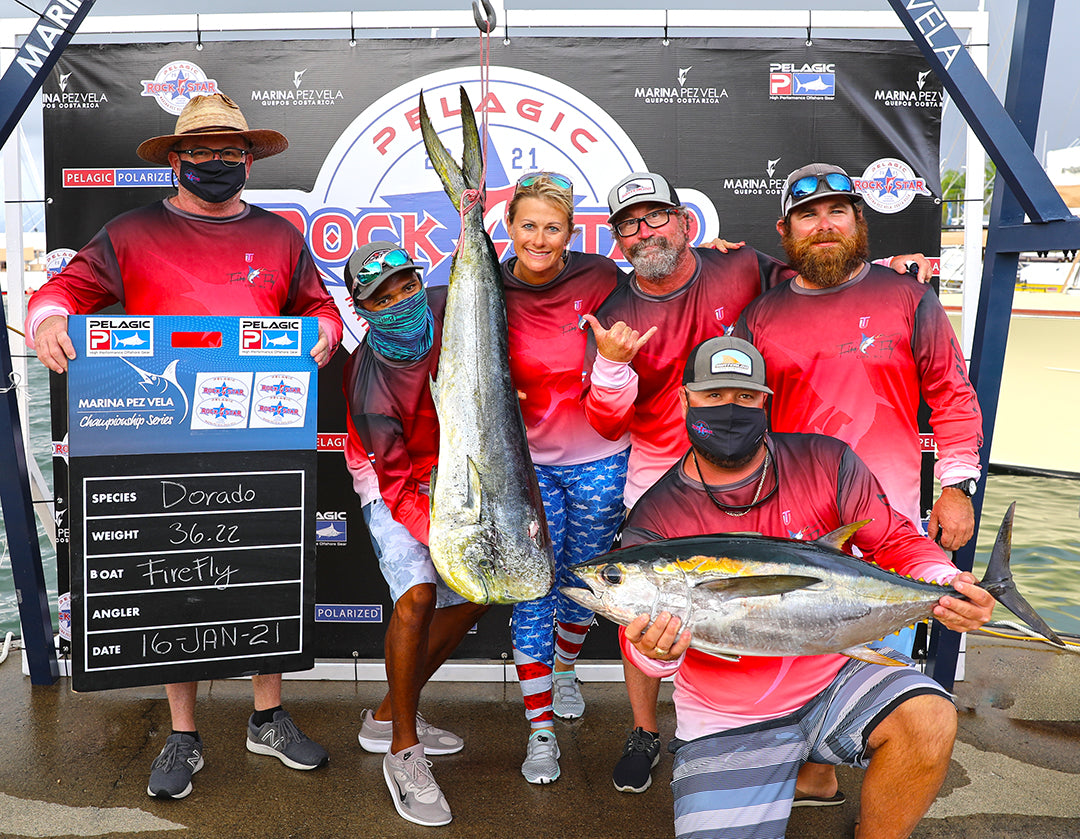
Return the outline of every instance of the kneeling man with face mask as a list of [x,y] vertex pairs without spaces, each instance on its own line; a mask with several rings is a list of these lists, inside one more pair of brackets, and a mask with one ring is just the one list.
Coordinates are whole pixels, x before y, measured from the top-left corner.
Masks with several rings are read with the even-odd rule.
[[[837,654],[781,657],[745,656],[731,662],[690,648],[690,636],[667,611],[652,619],[644,613],[619,632],[626,658],[647,675],[658,678],[674,675],[677,723],[674,766],[675,832],[678,837],[784,837],[799,768],[804,762],[869,767],[862,786],[858,836],[908,837],[935,797],[947,769],[956,732],[956,714],[946,690],[911,666],[910,659],[886,650],[901,666],[874,664]],[[770,395],[762,357],[752,344],[736,337],[711,338],[693,349],[686,364],[680,396],[691,448],[632,508],[623,535],[624,547],[669,538],[728,532],[754,532],[773,537],[815,539],[852,522],[868,520],[850,539],[863,558],[905,575],[951,584],[969,600],[946,596],[935,606],[935,618],[957,632],[978,628],[990,618],[994,601],[970,573],[958,571],[939,547],[921,535],[907,518],[894,513],[877,479],[846,443],[825,435],[769,432],[765,403]]]

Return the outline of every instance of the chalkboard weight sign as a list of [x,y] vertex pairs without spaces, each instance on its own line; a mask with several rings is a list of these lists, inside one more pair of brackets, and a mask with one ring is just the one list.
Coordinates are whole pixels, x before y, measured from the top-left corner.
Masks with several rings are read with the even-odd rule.
[[79,355],[69,368],[69,486],[71,530],[72,688],[81,691],[307,669],[314,664],[311,642],[314,604],[316,369],[308,354],[318,335],[314,319],[144,318],[72,318],[69,329]]

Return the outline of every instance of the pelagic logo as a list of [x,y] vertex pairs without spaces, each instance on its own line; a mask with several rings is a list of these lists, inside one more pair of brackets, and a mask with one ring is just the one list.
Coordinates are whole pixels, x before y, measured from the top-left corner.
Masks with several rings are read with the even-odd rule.
[[316,516],[316,542],[320,544],[343,545],[347,542],[347,514],[343,511],[329,511],[325,512],[319,511]]
[[770,98],[807,99],[815,98],[834,99],[836,87],[836,65],[832,63],[805,63],[801,65],[779,62],[770,63],[769,90]]
[[[575,198],[575,226],[582,230],[573,247],[622,260],[607,224],[607,193],[622,177],[648,168],[634,144],[614,119],[581,93],[546,76],[514,68],[493,67],[486,96],[480,92],[478,67],[460,67],[427,75],[401,85],[370,105],[344,130],[328,154],[311,192],[247,190],[245,198],[281,215],[301,230],[345,321],[347,350],[360,341],[366,328],[354,311],[342,278],[344,265],[359,244],[382,238],[399,242],[422,267],[428,285],[445,285],[461,222],[428,159],[420,137],[418,96],[422,88],[435,131],[456,159],[460,159],[462,142],[459,86],[465,86],[479,120],[486,115],[488,123],[486,226],[500,258],[506,257],[511,244],[503,220],[518,177],[533,169],[559,172],[572,179]],[[718,235],[719,223],[713,203],[700,192],[675,184],[682,202],[690,208],[693,243]]]
[[258,355],[299,356],[301,349],[301,322],[297,319],[241,319],[239,355]]
[[88,318],[86,322],[87,356],[153,356],[153,321],[149,318],[121,318]]

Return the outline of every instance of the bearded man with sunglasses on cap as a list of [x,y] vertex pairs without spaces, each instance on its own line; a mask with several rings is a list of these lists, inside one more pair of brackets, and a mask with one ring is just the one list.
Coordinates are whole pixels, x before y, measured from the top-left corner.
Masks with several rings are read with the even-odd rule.
[[928,403],[939,457],[934,471],[943,488],[929,516],[928,533],[949,551],[968,543],[975,529],[971,497],[980,474],[979,450],[983,442],[981,414],[959,342],[935,293],[928,286],[867,263],[868,228],[859,196],[845,170],[835,165],[815,163],[793,171],[785,181],[777,230],[796,276],[758,299],[744,311],[735,333],[756,343],[765,358],[774,396],[771,415],[774,430],[826,433],[847,442],[867,464],[884,487],[892,506],[917,523],[921,518],[919,504],[921,449],[917,421],[920,396]]
[[421,689],[488,607],[469,602],[448,588],[435,569],[428,548],[431,473],[438,462],[440,432],[429,382],[437,378],[446,288],[426,289],[409,254],[393,242],[375,241],[357,250],[346,264],[345,278],[358,314],[368,322],[368,333],[345,367],[344,391],[348,403],[346,461],[359,492],[369,462],[378,478],[378,496],[364,506],[364,514],[380,566],[395,604],[385,635],[385,663],[389,691],[378,708],[364,711],[358,739],[365,751],[384,753],[383,774],[399,816],[419,825],[438,826],[451,822],[451,811],[433,775],[427,756],[454,754],[464,747],[460,737],[427,723],[417,711]]
[[[33,295],[28,305],[27,340],[44,365],[61,374],[77,353],[67,332],[67,315],[93,313],[119,302],[127,315],[314,316],[319,320],[319,337],[310,354],[321,368],[329,361],[342,336],[342,320],[297,229],[283,219],[240,199],[254,160],[278,154],[288,148],[288,140],[275,130],[249,128],[238,106],[224,94],[194,97],[178,116],[173,134],[147,139],[136,151],[147,162],[171,167],[178,194],[111,220],[61,271]],[[304,735],[281,706],[281,674],[257,674],[252,677],[255,709],[247,726],[247,750],[276,757],[291,768],[307,770],[327,764],[327,751]],[[203,767],[203,746],[194,719],[198,682],[166,684],[173,730],[152,767],[147,793],[158,798],[185,798],[192,790],[191,776]]]
[[[847,442],[879,479],[893,508],[919,524],[922,449],[917,416],[921,397],[928,405],[938,453],[935,472],[943,488],[929,515],[928,534],[948,550],[956,550],[970,540],[974,530],[973,496],[981,470],[978,452],[983,442],[981,413],[959,343],[935,292],[928,286],[868,263],[868,227],[858,194],[845,170],[833,164],[813,163],[795,170],[785,180],[777,229],[796,276],[754,301],[744,312],[733,333],[753,341],[766,359],[770,385],[776,393],[770,406],[773,430],[825,433]],[[832,768],[810,765],[803,770],[802,783],[824,795],[837,786]],[[915,631],[909,628],[884,641],[903,654],[911,654]]]
[[[679,400],[680,372],[691,349],[705,339],[730,333],[743,309],[759,295],[794,275],[795,271],[771,257],[746,247],[734,251],[691,247],[690,215],[665,177],[650,172],[630,174],[614,186],[608,196],[611,230],[624,256],[630,261],[635,271],[612,292],[594,314],[583,315],[592,328],[597,348],[584,405],[587,417],[599,433],[611,441],[628,432],[632,443],[624,498],[628,509],[677,460],[686,445]],[[618,791],[642,793],[651,785],[651,770],[659,760],[660,745],[656,709],[660,681],[643,674],[624,660],[624,674],[635,721],[611,778]],[[910,261],[918,262],[922,277],[929,279],[929,262],[919,254],[895,257],[889,262],[895,272],[905,272]],[[799,805],[825,798],[840,804],[844,797],[800,787]]]

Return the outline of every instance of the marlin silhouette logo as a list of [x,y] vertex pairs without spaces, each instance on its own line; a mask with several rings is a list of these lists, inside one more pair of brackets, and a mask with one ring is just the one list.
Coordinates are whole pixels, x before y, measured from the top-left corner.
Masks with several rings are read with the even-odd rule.
[[804,82],[797,80],[798,92],[804,91],[821,92],[829,89],[829,85],[824,82],[822,76],[818,75],[816,78],[808,82]]
[[59,73],[59,85],[61,92],[66,92],[67,84],[68,80],[73,73]]
[[919,89],[922,90],[926,83],[926,77],[932,71],[928,70],[924,71],[918,73],[917,84]]
[[688,72],[692,69],[692,64],[690,67],[684,68],[679,68],[678,79],[680,86],[685,86]]
[[157,394],[163,394],[171,384],[179,391],[183,398],[185,407],[181,422],[186,418],[189,408],[189,401],[186,393],[177,380],[176,368],[179,360],[172,360],[161,374],[149,373],[131,362],[125,357],[120,358],[140,375],[140,386],[149,393],[153,387]]
[[774,160],[768,160],[767,163],[766,170],[769,177],[772,178],[774,174],[776,169],[776,164],[783,158],[779,158]]
[[304,70],[294,71],[293,83],[296,88],[299,89],[302,83],[302,78],[307,69],[306,67]]

